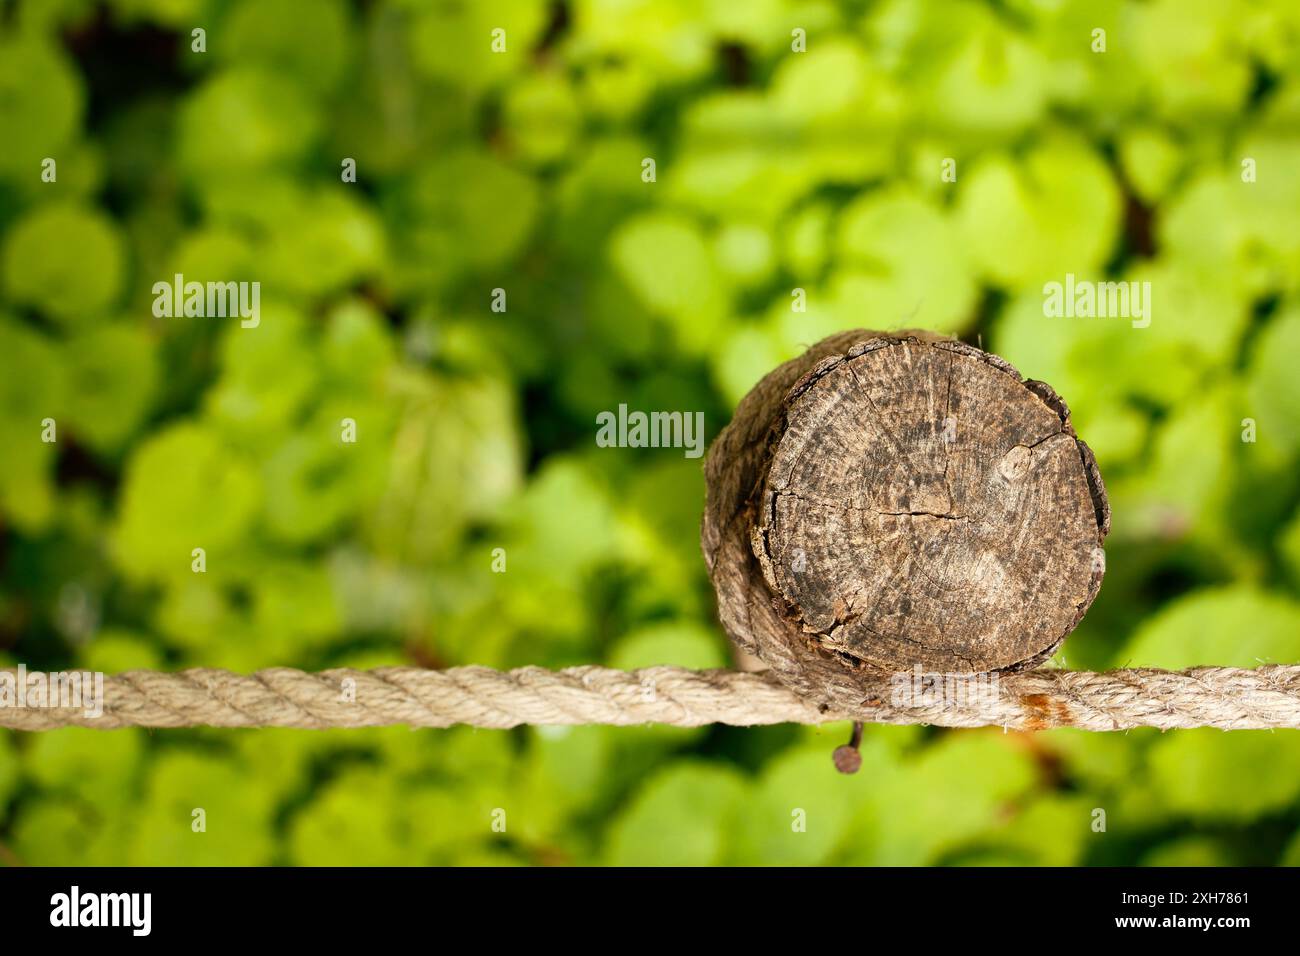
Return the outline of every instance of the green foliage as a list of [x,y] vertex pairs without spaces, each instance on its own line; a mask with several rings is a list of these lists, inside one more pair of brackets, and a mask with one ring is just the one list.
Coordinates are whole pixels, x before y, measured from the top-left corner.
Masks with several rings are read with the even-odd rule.
[[112,454],[136,432],[151,408],[159,376],[154,340],[147,332],[133,325],[115,324],[88,329],[65,341],[64,356],[67,393],[77,399],[67,403],[68,420],[79,438],[98,451]]
[[848,862],[877,865],[923,865],[941,862],[943,855],[955,851],[998,823],[1005,805],[1026,793],[1034,782],[1032,765],[1024,753],[1013,748],[999,733],[981,733],[946,738],[915,758],[876,777],[869,803],[870,818],[862,823],[873,839],[859,843]]
[[840,216],[837,259],[843,269],[835,278],[835,294],[840,308],[846,313],[857,309],[938,330],[961,329],[974,304],[976,287],[959,232],[944,212],[910,195],[900,194],[867,194],[846,207]]
[[1172,841],[1157,848],[1146,854],[1141,861],[1141,865],[1153,867],[1196,867],[1235,866],[1240,864],[1221,842],[1212,838],[1192,836]]
[[244,769],[232,760],[191,749],[160,753],[153,761],[145,783],[143,802],[138,808],[129,861],[130,865],[259,865],[271,862],[273,844],[270,829],[271,797]]
[[144,748],[144,735],[135,729],[122,734],[102,735],[91,728],[65,728],[37,736],[25,754],[33,782],[48,793],[61,793],[73,798],[79,798],[105,812],[125,809],[131,805],[129,787],[139,769]]
[[735,827],[734,820],[744,797],[744,785],[738,774],[723,767],[682,762],[670,765],[646,783],[634,801],[614,820],[608,840],[608,863],[615,865],[672,865],[703,866],[724,862],[727,836]]
[[340,83],[355,51],[347,36],[353,27],[350,9],[344,0],[321,0],[313,5],[310,17],[303,17],[301,8],[291,0],[243,0],[233,6],[221,23],[220,41],[212,51],[216,58],[232,67],[253,64],[290,75],[305,85],[321,91],[328,91]]
[[188,574],[190,549],[197,546],[220,555],[224,549],[235,546],[253,519],[258,503],[258,484],[251,465],[231,456],[210,428],[194,424],[181,424],[157,433],[146,442],[133,457],[125,474],[120,513],[113,537],[116,558],[123,572],[138,578]]
[[7,448],[5,466],[0,471],[0,497],[6,514],[15,525],[29,531],[39,531],[51,520],[54,504],[54,492],[50,481],[55,449],[54,444],[31,440],[34,434],[39,440],[43,420],[56,416],[65,407],[66,373],[60,364],[58,350],[44,334],[0,315],[0,353],[5,357],[6,373],[0,379],[0,438]]
[[478,149],[464,148],[432,158],[395,186],[388,207],[389,222],[399,238],[395,257],[399,292],[438,292],[467,272],[499,268],[518,252],[535,225],[540,203],[537,184],[531,178],[489,154]]
[[0,824],[4,821],[7,814],[9,801],[13,793],[19,786],[19,771],[20,765],[12,743],[9,739],[5,738],[0,745]]
[[390,781],[361,771],[354,771],[322,787],[309,807],[297,815],[289,836],[289,851],[294,864],[309,866],[342,862],[356,866],[400,865],[403,861],[405,838],[393,816],[371,812],[374,806],[392,806],[395,802]]
[[[830,861],[851,833],[858,789],[835,785],[842,782],[827,757],[826,746],[819,744],[785,751],[767,764],[744,801],[738,818],[734,849],[728,862],[746,865],[813,865]],[[864,758],[864,772],[877,769]]]
[[[1300,13],[1280,0],[1234,8],[1204,0],[803,2],[316,0],[309,18],[293,0],[17,0],[0,22],[0,641],[4,665],[100,669],[410,664],[728,666],[697,541],[704,488],[700,462],[672,449],[597,449],[593,416],[618,407],[704,412],[709,439],[760,376],[823,336],[851,327],[927,327],[980,343],[1061,392],[1102,465],[1115,513],[1104,591],[1065,651],[1071,666],[1253,665],[1300,660],[1300,230]],[[845,728],[529,728],[517,731],[62,732],[0,739],[0,862],[211,864],[1169,864],[1300,863],[1300,755],[1290,733],[1013,734],[868,727],[858,777],[842,778],[829,761]],[[1152,283],[1152,323],[1045,317],[1042,286],[1065,277]],[[152,285],[179,275],[196,282],[260,281],[260,322],[245,329],[235,317],[154,317]],[[193,25],[205,25],[207,53],[191,50]]]
[[54,321],[71,326],[89,322],[113,304],[123,283],[124,257],[120,235],[111,220],[95,211],[63,204],[38,207],[13,226],[5,238],[3,250],[3,273],[6,296],[13,305],[39,308]]
[[[71,141],[78,131],[84,109],[85,89],[69,57],[50,40],[33,31],[23,36],[0,35],[0,138],[7,146],[0,156],[0,174],[7,178],[31,173],[45,157],[51,156]],[[34,84],[33,77],[40,77],[41,82]]]
[[303,158],[319,134],[320,120],[306,94],[292,81],[267,69],[240,65],[213,75],[189,96],[177,116],[178,146],[177,163],[181,171],[200,183],[221,186],[233,179],[246,180],[258,172]]
[[1300,740],[1293,735],[1279,735],[1264,731],[1246,731],[1230,734],[1202,728],[1160,740],[1150,751],[1151,773],[1161,804],[1174,813],[1206,820],[1248,821],[1284,809],[1300,796]]
[[1021,159],[995,154],[977,161],[960,195],[957,212],[966,245],[988,281],[1002,288],[1034,288],[1049,280],[1062,280],[1066,273],[1096,274],[1113,246],[1120,208],[1120,196],[1113,175],[1091,148],[1075,139],[1048,130],[1048,136]]
[[724,667],[727,662],[711,631],[692,623],[650,625],[622,637],[609,658],[609,666],[624,669],[632,669],[660,665],[672,665],[702,669]]
[[1118,663],[1124,666],[1150,666],[1177,669],[1200,665],[1254,667],[1261,663],[1289,663],[1300,658],[1300,603],[1248,587],[1233,587],[1202,591],[1171,602],[1144,623],[1121,654]]

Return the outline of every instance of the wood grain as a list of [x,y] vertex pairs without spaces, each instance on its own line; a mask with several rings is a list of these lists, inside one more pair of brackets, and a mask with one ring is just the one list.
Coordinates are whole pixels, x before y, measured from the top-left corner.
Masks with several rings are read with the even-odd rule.
[[709,493],[702,535],[724,625],[735,641],[778,671],[812,687],[810,668],[851,692],[854,669],[974,672],[1023,669],[1048,657],[1078,622],[1097,593],[1104,571],[1102,544],[1110,524],[1104,489],[1090,449],[1075,435],[1065,403],[1045,383],[1026,381],[1004,360],[954,340],[922,332],[880,334],[860,330],[831,337],[770,374],[744,399],[705,462]]

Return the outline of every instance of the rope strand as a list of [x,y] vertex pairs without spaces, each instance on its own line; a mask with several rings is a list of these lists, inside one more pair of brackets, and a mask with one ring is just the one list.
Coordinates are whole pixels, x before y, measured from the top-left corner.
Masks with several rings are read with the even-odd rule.
[[[844,720],[957,727],[999,726],[1022,731],[1071,726],[1100,732],[1138,727],[1300,728],[1300,665],[1268,665],[1253,669],[1201,667],[1179,672],[1145,669],[1093,672],[1041,669],[999,677],[971,692],[962,691],[967,674],[948,684],[922,686],[908,674],[863,681],[863,702],[848,711],[805,701],[767,672],[686,669],[666,666],[624,671],[590,665],[555,671],[533,666],[504,672],[476,666],[434,670],[397,666],[370,670],[336,669],[315,673],[272,667],[247,676],[205,667],[173,673],[133,671],[103,678],[102,701],[88,695],[65,706],[38,706],[39,698],[17,707],[15,670],[0,671],[0,727],[32,731],[71,726],[111,729],[126,727],[289,727],[323,729],[403,724],[418,727],[606,724],[696,726],[717,723],[746,726],[792,722],[810,724]],[[65,675],[25,674],[27,687],[50,681]]]

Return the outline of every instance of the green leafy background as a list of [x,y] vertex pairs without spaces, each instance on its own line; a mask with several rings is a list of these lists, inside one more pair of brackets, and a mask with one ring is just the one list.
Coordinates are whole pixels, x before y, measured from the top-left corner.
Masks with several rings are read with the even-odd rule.
[[[1069,667],[1300,661],[1300,375],[1300,5],[1277,2],[658,0],[370,2],[263,0],[8,0],[0,19],[0,663],[52,668],[579,664],[725,666],[729,660],[696,541],[704,488],[700,464],[675,450],[597,449],[595,414],[613,408],[704,410],[710,437],[763,372],[835,329],[923,326],[982,343],[1061,391],[1102,464],[1115,510],[1105,589],[1062,655]],[[301,731],[92,731],[0,735],[0,864],[1300,864],[1300,731],[1094,734],[867,728],[860,774],[837,776],[829,752],[848,737],[844,727]],[[1044,319],[1042,283],[1068,273],[1152,281],[1154,321]],[[150,286],[179,272],[190,280],[260,280],[263,321],[252,331],[227,318],[154,319]],[[356,445],[338,442],[341,418],[358,422]],[[39,441],[45,417],[58,421],[58,443]],[[356,159],[358,183],[340,181],[342,158]],[[202,546],[208,573],[191,573],[190,549]],[[43,158],[57,159],[57,183],[40,181]],[[957,183],[940,181],[943,158],[957,160]],[[493,548],[506,549],[507,573],[491,573]],[[641,181],[642,158],[656,158],[657,182]],[[192,28],[207,30],[207,52],[191,51]],[[1242,182],[1242,158],[1257,161],[1258,181]],[[807,31],[807,53],[791,52],[793,29]],[[195,807],[207,811],[207,833],[190,830]]]

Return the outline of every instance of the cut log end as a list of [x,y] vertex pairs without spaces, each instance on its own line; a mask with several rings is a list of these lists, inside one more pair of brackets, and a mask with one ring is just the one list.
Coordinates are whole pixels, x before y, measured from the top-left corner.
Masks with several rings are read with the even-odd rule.
[[[851,666],[896,671],[978,672],[1022,668],[1046,659],[1076,625],[1097,593],[1105,566],[1101,546],[1110,521],[1104,490],[1091,451],[1075,436],[1065,403],[1046,384],[1024,380],[1007,362],[962,343],[929,335],[879,335],[864,333],[815,346],[806,357],[773,373],[794,384],[775,394],[766,380],[736,414],[758,419],[739,425],[753,437],[766,429],[761,452],[753,456],[747,500],[726,502],[746,486],[743,479],[725,482],[726,463],[710,459],[710,506],[705,523],[706,552],[712,520],[730,513],[748,522],[748,547],[759,573],[729,577],[764,587],[789,640],[808,642],[817,654]],[[715,572],[721,603],[738,599]],[[723,609],[723,623],[740,624],[741,616]],[[763,642],[732,633],[744,647]]]

